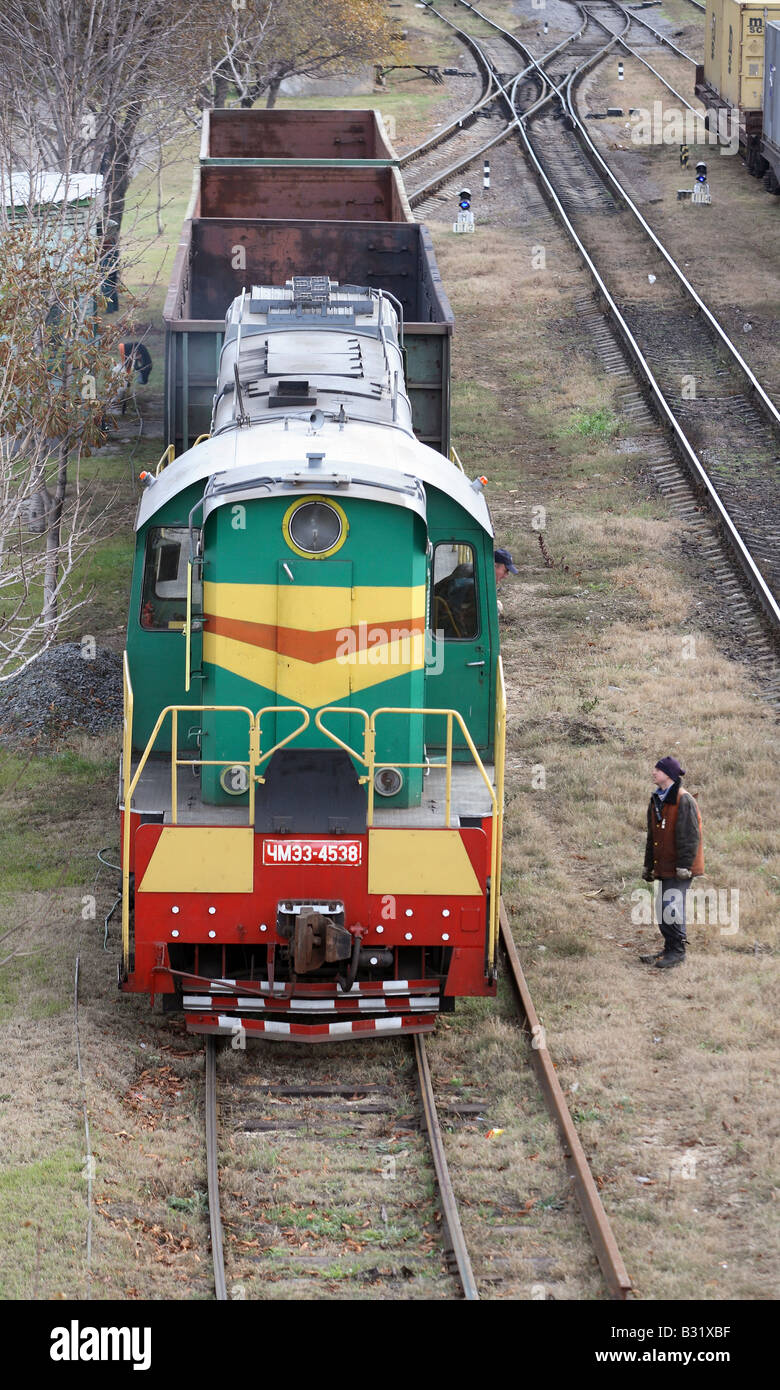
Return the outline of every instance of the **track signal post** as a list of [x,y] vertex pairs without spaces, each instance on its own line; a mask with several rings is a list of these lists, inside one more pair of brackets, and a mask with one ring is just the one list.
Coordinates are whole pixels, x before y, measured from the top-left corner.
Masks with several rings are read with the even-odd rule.
[[709,188],[707,173],[707,165],[703,160],[696,163],[696,177],[692,197],[693,203],[700,205],[707,205],[711,204],[711,196]]
[[458,197],[458,217],[452,228],[455,233],[463,233],[474,232],[475,228],[474,219],[474,214],[471,208],[472,194],[470,189],[466,187],[460,190]]

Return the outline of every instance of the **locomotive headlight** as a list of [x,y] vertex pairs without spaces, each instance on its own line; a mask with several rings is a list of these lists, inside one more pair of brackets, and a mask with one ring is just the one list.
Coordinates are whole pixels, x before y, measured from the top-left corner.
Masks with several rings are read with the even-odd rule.
[[348,528],[346,514],[338,504],[322,497],[310,497],[291,506],[284,517],[283,530],[287,542],[296,553],[307,558],[325,558],[338,550],[346,539]]
[[382,796],[389,797],[396,795],[403,786],[403,776],[400,770],[394,767],[387,766],[379,769],[375,774],[374,785],[376,792]]

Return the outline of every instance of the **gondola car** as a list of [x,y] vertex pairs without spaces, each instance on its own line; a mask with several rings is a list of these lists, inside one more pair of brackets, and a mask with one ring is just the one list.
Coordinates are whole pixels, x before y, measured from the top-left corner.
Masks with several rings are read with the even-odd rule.
[[500,881],[505,706],[499,650],[492,528],[480,480],[415,438],[404,375],[402,325],[391,298],[380,290],[333,283],[326,277],[296,277],[283,286],[253,286],[232,303],[227,313],[210,436],[143,481],[125,661],[125,721],[121,779],[123,902],[122,988],[183,1011],[190,1031],[313,1040],[430,1030],[456,997],[494,994]]

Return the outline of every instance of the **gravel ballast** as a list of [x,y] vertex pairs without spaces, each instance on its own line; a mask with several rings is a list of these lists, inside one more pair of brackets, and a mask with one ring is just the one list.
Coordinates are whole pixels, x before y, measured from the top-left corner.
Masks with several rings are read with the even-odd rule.
[[22,672],[0,686],[0,743],[10,747],[29,742],[50,744],[71,730],[95,734],[117,727],[122,722],[122,662],[120,654],[101,646],[90,656],[91,647],[73,641],[53,646]]

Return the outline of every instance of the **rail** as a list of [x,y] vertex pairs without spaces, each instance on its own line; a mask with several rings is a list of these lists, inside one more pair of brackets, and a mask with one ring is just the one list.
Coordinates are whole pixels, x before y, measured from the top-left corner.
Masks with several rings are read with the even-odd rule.
[[508,917],[502,902],[500,918],[501,937],[524,1028],[531,1041],[530,1058],[549,1110],[558,1129],[568,1170],[604,1277],[613,1300],[625,1300],[633,1288],[620,1253],[586,1156],[570,1113],[547,1046],[545,1033],[536,1013],[512,935]]
[[205,1072],[205,1118],[208,1202],[212,1260],[216,1301],[227,1301],[227,1291],[224,1256],[224,1242],[219,1191],[216,1054],[216,1039],[209,1036],[206,1041]]
[[470,1302],[480,1300],[446,1159],[445,1149],[437,1112],[433,1087],[424,1040],[418,1033],[413,1039],[423,1113],[433,1160],[447,1234],[457,1267],[465,1299]]

